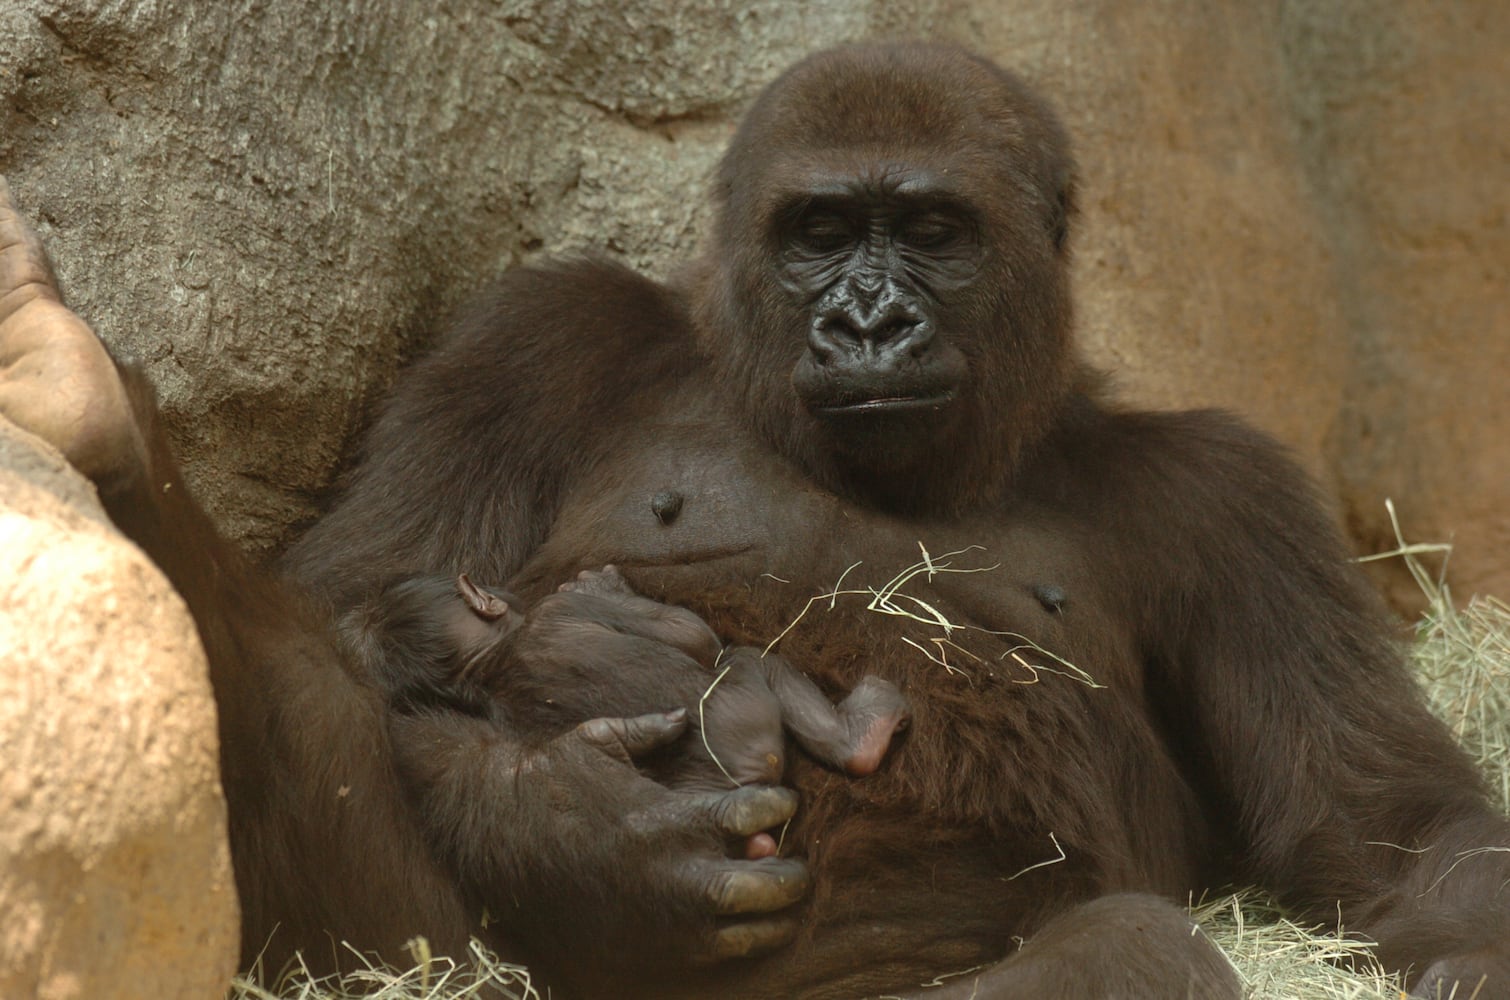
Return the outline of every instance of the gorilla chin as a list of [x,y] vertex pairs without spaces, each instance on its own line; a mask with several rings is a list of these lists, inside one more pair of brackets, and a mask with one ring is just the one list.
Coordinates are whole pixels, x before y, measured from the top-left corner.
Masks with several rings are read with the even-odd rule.
[[801,362],[792,375],[793,389],[827,451],[846,460],[857,471],[892,473],[915,463],[927,453],[947,443],[958,422],[964,378],[963,365],[927,364],[931,370],[903,379],[878,380],[869,372],[868,384],[856,384],[861,379],[846,379],[829,369]]
[[927,465],[931,457],[951,444],[959,424],[960,406],[953,392],[938,395],[879,399],[829,406],[808,406],[820,446],[826,449],[847,479],[866,481],[865,492],[883,504],[892,491],[873,479],[900,475]]

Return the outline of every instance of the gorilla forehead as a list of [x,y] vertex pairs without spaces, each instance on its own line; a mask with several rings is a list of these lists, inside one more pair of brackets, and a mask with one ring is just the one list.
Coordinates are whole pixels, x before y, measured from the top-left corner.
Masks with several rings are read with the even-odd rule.
[[937,144],[994,131],[1006,138],[1021,138],[1023,109],[1012,97],[1014,79],[961,48],[945,44],[897,43],[840,47],[811,56],[779,77],[752,107],[740,132],[755,130],[778,145],[846,147],[875,143],[894,148],[898,143]]
[[747,112],[723,160],[717,190],[718,199],[732,206],[754,192],[763,202],[738,206],[759,214],[778,191],[798,191],[847,180],[878,188],[924,176],[933,188],[978,197],[1000,190],[1057,190],[1072,171],[1067,137],[1052,111],[1022,80],[957,46],[937,43],[891,43],[849,46],[821,52],[797,64],[771,84]]

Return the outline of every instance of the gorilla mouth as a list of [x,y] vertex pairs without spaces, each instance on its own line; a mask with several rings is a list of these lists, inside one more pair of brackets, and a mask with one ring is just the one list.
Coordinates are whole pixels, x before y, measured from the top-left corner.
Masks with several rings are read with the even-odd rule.
[[940,409],[953,402],[956,394],[952,390],[939,393],[924,395],[897,395],[851,400],[836,403],[814,404],[809,408],[818,416],[836,416],[903,413]]

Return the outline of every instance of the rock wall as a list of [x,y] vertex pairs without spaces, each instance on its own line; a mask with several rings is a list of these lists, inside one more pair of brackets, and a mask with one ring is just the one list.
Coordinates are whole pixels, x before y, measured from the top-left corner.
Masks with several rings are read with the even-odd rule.
[[[854,38],[903,35],[955,38],[1020,70],[1055,98],[1076,137],[1082,169],[1076,293],[1085,343],[1132,399],[1159,405],[1235,407],[1288,442],[1318,477],[1362,552],[1390,547],[1382,501],[1394,498],[1412,540],[1455,540],[1455,588],[1510,593],[1510,446],[1503,389],[1510,377],[1510,81],[1501,70],[1510,5],[1319,0],[1123,3],[1106,0],[837,0],[831,3],[635,0],[339,0],[318,4],[269,4],[256,0],[9,0],[0,7],[0,166],[51,249],[71,301],[118,351],[140,358],[158,384],[190,481],[231,535],[253,549],[274,550],[316,511],[376,396],[461,297],[502,268],[540,254],[593,245],[661,275],[692,252],[705,217],[702,192],[739,107],[780,68],[814,48]],[[0,659],[5,745],[35,745],[41,719],[96,730],[117,712],[131,739],[157,746],[156,772],[205,789],[203,675],[175,604],[89,517],[19,515],[15,491],[0,494],[0,517],[24,526],[40,567],[77,559],[79,588],[55,576],[5,575],[4,641],[25,654]],[[180,802],[165,791],[141,826],[135,800],[118,802],[121,832],[89,841],[121,871],[105,889],[62,878],[28,894],[114,902],[74,910],[79,920],[133,922],[122,879],[153,879],[174,900],[185,876],[135,853],[140,829],[176,838]],[[77,826],[116,750],[87,743],[64,765],[42,767],[27,794],[57,811],[39,830]],[[85,958],[126,961],[60,929],[4,938],[0,990]],[[196,970],[224,971],[229,916],[220,910]],[[146,609],[128,646],[115,633],[138,600]],[[191,705],[181,743],[162,704]],[[203,885],[225,886],[225,874],[202,855]],[[1403,605],[1412,597],[1388,571],[1382,581]],[[6,850],[51,850],[42,838]],[[0,466],[31,460],[7,450]]]
[[[1383,500],[1393,498],[1410,541],[1455,542],[1450,575],[1457,593],[1510,593],[1510,169],[1510,81],[1500,67],[1510,19],[1507,5],[1297,0],[1274,4],[1176,2],[1043,2],[964,5],[965,37],[1006,63],[1023,67],[1057,98],[1077,139],[1084,181],[1077,278],[1082,335],[1094,357],[1117,373],[1128,397],[1160,406],[1221,406],[1238,410],[1288,443],[1320,479],[1361,554],[1395,548]],[[1374,567],[1397,605],[1413,609],[1421,596],[1397,564]]]

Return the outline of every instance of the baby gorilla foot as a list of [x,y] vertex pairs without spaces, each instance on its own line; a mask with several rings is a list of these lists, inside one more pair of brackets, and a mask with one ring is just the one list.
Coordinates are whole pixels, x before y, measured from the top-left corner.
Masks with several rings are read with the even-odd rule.
[[564,592],[586,593],[601,596],[618,596],[637,597],[616,567],[610,564],[605,566],[600,570],[581,570],[575,578],[559,585],[558,590]]
[[37,237],[16,210],[4,178],[0,176],[0,415],[56,447],[74,467],[101,485],[140,472],[146,468],[146,445],[136,424],[127,392],[112,359],[86,323],[63,305],[53,274]]
[[910,722],[910,705],[896,685],[881,678],[867,675],[838,706],[838,712],[844,719],[850,734],[850,755],[843,762],[844,769],[853,776],[864,776],[872,773],[877,769],[888,750],[893,735],[905,729]]

